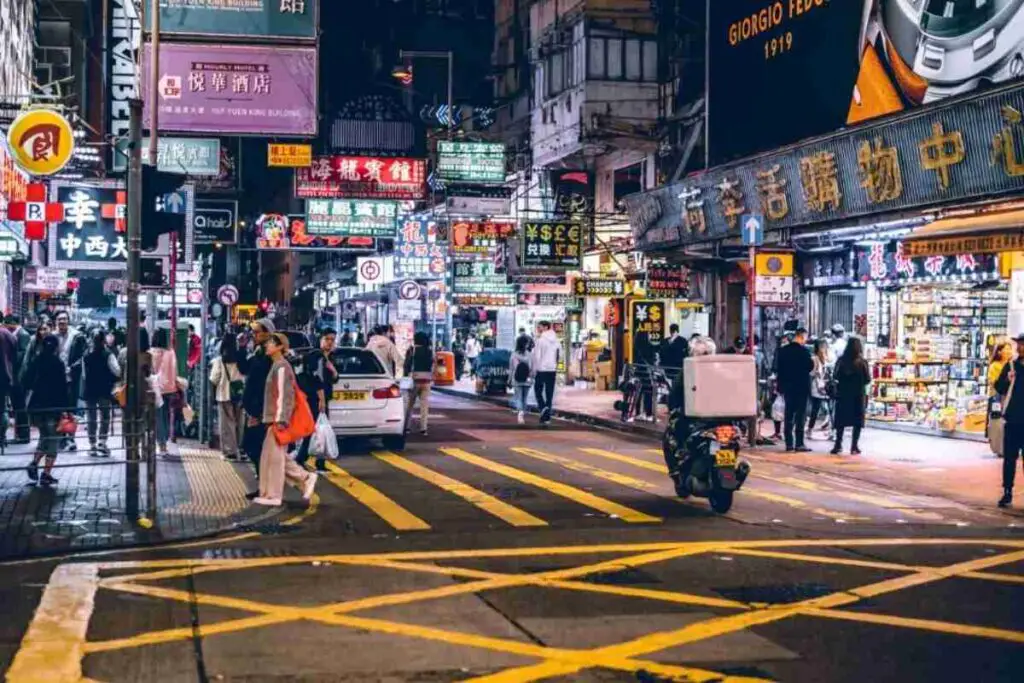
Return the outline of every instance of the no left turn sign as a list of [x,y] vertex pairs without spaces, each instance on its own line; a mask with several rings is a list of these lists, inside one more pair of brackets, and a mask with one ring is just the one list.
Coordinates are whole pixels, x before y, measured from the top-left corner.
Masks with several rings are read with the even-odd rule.
[[218,289],[217,296],[217,300],[223,305],[229,307],[233,306],[239,300],[239,293],[236,287],[232,285],[223,285]]

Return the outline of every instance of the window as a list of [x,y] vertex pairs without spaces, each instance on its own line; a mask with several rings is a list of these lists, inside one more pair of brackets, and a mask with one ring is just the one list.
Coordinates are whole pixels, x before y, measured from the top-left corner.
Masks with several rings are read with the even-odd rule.
[[379,375],[387,374],[374,352],[361,349],[354,349],[346,348],[336,350],[332,355],[331,359],[340,376]]
[[607,79],[614,80],[622,79],[623,75],[622,39],[607,39]]
[[657,81],[658,76],[657,69],[657,44],[653,41],[645,41],[643,44],[643,80],[648,81]]
[[549,85],[549,94],[554,95],[560,92],[564,89],[564,53],[560,52],[551,56],[551,65]]
[[606,40],[603,38],[590,38],[590,49],[588,75],[594,78],[603,78],[606,70],[605,59],[605,52]]
[[640,55],[641,51],[640,41],[632,39],[625,41],[625,76],[627,80],[634,81],[640,81],[642,76]]

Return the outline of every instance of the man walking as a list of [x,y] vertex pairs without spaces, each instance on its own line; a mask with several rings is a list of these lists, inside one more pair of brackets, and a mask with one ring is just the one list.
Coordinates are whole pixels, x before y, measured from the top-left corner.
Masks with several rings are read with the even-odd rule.
[[[80,394],[83,369],[83,361],[88,345],[84,335],[70,326],[70,314],[66,311],[59,311],[55,317],[60,357],[64,363],[67,374],[69,407],[76,413]],[[78,450],[73,436],[65,436],[62,445],[70,451]]]
[[679,335],[679,325],[672,323],[669,329],[670,333],[670,337],[662,346],[660,353],[660,364],[669,380],[673,380],[678,373],[682,370],[683,362],[688,352],[688,343],[684,338]]
[[[310,350],[303,361],[303,372],[299,379],[300,387],[305,390],[314,420],[318,419],[321,413],[329,417],[329,402],[332,396],[334,385],[338,379],[338,372],[330,358],[335,346],[337,337],[335,329],[327,328],[321,333],[319,349]],[[301,442],[296,459],[297,463],[304,466],[308,459],[312,435]],[[326,471],[326,462],[321,456],[316,461],[317,471]]]
[[[267,427],[262,421],[267,377],[273,364],[265,349],[265,345],[276,329],[272,321],[265,317],[252,323],[251,328],[254,340],[254,349],[240,366],[240,370],[245,377],[242,405],[246,416],[246,424],[242,447],[248,457],[253,464],[259,479],[259,465]],[[251,499],[258,496],[258,491],[246,495]]]
[[556,377],[561,349],[559,342],[550,322],[543,321],[538,324],[539,336],[535,343],[531,366],[535,376],[535,398],[541,414],[540,421],[541,426],[547,426],[551,420]]
[[1013,490],[1015,479],[1017,461],[1024,446],[1024,359],[1024,334],[1019,334],[1015,339],[1017,350],[1016,358],[1006,363],[995,385],[996,393],[1006,397],[1003,402],[1002,411],[1004,422],[1003,482],[1003,495],[998,503],[999,508],[1007,508],[1012,504]]
[[777,365],[778,384],[785,401],[784,426],[784,435],[787,452],[807,452],[811,450],[805,446],[804,438],[807,404],[809,399],[813,361],[810,351],[805,347],[807,330],[801,327],[796,330],[793,341],[778,350]]
[[20,318],[15,315],[8,315],[5,320],[6,327],[14,335],[17,346],[17,350],[12,381],[10,398],[15,415],[15,444],[27,444],[30,440],[30,425],[26,408],[26,391],[20,380],[27,361],[27,354],[33,336],[21,324]]

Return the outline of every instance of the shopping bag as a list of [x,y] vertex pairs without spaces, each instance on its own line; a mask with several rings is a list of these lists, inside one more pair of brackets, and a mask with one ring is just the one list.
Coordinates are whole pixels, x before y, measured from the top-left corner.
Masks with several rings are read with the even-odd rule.
[[159,410],[164,404],[164,399],[159,387],[160,380],[159,375],[154,374],[149,376],[147,380],[151,391],[154,396],[154,407]]
[[183,424],[187,426],[192,424],[192,423],[195,418],[195,410],[188,404],[186,402],[182,408],[182,418]]
[[67,436],[73,436],[76,434],[78,425],[73,415],[66,413],[59,418],[56,428],[57,433]]
[[282,446],[297,442],[313,434],[315,430],[315,423],[305,394],[293,379],[293,389],[295,396],[295,403],[291,419],[287,427],[281,428],[275,424],[273,428],[273,434],[278,444]]
[[338,459],[339,453],[337,438],[326,414],[321,414],[316,422],[315,430],[311,438],[309,453],[313,456],[319,459]]
[[780,422],[784,421],[785,415],[785,402],[784,397],[780,394],[775,399],[772,405],[771,414],[772,421]]
[[1004,456],[1004,438],[1005,424],[1004,419],[1001,417],[991,417],[987,430],[987,439],[993,454],[1002,457]]

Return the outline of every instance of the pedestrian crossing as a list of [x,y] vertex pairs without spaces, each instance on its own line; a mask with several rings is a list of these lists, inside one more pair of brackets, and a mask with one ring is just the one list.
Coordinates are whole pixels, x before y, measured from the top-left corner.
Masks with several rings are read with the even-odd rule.
[[[510,528],[560,528],[585,516],[622,526],[660,524],[699,515],[713,516],[704,500],[677,498],[659,451],[618,447],[614,449],[583,446],[474,446],[415,447],[409,453],[399,454],[384,450],[372,451],[369,456],[349,456],[327,464],[326,482],[342,493],[341,504],[352,507],[353,515],[367,515],[379,525],[401,532],[449,530],[459,521],[446,514],[446,508],[457,502],[485,523]],[[798,476],[785,472],[755,470],[727,518],[749,523],[839,523],[850,524],[907,523],[961,524],[974,510],[941,499],[900,494],[833,476]],[[517,492],[509,500],[506,491]]]

